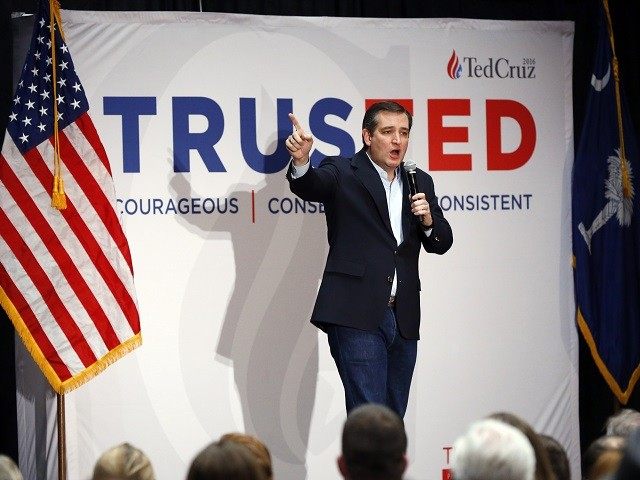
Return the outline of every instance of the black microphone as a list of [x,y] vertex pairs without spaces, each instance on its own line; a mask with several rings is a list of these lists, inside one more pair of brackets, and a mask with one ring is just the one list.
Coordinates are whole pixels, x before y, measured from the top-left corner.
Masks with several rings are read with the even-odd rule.
[[417,169],[416,163],[412,160],[409,159],[404,162],[404,168],[407,175],[411,197],[412,197],[418,193],[418,190],[416,176],[416,167]]
[[[417,168],[416,163],[412,160],[409,159],[404,162],[404,168],[407,175],[411,197],[412,197],[418,193],[416,169]],[[424,216],[420,214],[420,221],[422,222]],[[432,225],[425,228],[433,228],[433,218],[432,220]]]

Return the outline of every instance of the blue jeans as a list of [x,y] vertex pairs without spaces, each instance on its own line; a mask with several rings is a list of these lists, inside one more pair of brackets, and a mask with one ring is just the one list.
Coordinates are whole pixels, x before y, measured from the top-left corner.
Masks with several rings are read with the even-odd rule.
[[332,325],[327,328],[329,346],[344,387],[347,413],[361,404],[374,403],[386,405],[403,418],[406,411],[411,381],[416,359],[417,341],[404,339],[399,333],[393,308],[386,309],[383,321],[375,331],[365,331],[342,326]]

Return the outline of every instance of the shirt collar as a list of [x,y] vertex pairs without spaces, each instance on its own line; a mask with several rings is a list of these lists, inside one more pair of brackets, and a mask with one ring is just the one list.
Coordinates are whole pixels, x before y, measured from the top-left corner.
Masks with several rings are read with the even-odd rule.
[[[372,160],[368,152],[369,151],[365,151],[366,154],[371,163],[378,173],[383,181],[389,182],[388,178],[387,177],[387,172]],[[398,180],[401,181],[400,178],[400,166],[398,166],[395,170],[395,176],[394,180]]]

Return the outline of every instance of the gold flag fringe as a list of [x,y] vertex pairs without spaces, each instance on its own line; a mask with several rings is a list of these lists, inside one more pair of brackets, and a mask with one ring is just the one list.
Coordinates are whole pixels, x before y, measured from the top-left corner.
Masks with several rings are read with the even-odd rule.
[[136,334],[112,350],[79,373],[67,380],[62,381],[58,376],[33,338],[22,318],[4,290],[0,286],[0,304],[12,322],[20,338],[47,380],[55,391],[60,394],[65,394],[80,386],[93,378],[113,363],[142,344],[142,338],[141,333]]
[[636,367],[625,390],[623,390],[609,370],[599,354],[597,346],[587,323],[583,316],[581,311],[578,306],[576,313],[576,317],[579,328],[589,348],[595,363],[601,374],[611,390],[622,405],[626,405],[640,376],[640,364]]

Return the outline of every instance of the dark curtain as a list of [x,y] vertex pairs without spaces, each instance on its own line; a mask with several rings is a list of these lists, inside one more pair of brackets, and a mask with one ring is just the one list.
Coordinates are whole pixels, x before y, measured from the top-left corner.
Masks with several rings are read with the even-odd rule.
[[[393,2],[384,0],[163,0],[60,0],[64,9],[91,10],[159,10],[196,11],[277,15],[368,17],[433,18],[468,18],[514,20],[569,20],[575,22],[573,86],[575,140],[579,139],[597,31],[599,0],[459,0],[437,1],[400,0]],[[640,126],[640,64],[637,60],[640,48],[636,24],[640,14],[640,1],[610,0],[618,57],[620,61],[623,81],[634,124]],[[603,424],[607,417],[619,407],[596,368],[582,339],[580,343],[580,417],[581,443],[583,451],[592,440],[603,433]],[[15,384],[12,328],[3,311],[0,320],[0,392],[0,408],[6,413],[0,438],[0,450],[17,456],[15,417],[9,413],[15,411]],[[4,65],[0,79],[0,132],[4,132],[11,98],[11,40],[10,11],[35,12],[37,0],[0,0],[0,64]],[[640,394],[636,391],[629,401],[629,406],[640,410]]]
[[[13,327],[2,308],[0,308],[0,409],[3,413],[2,428],[0,432],[0,452],[10,456],[17,461],[18,456],[16,407],[15,360]],[[9,114],[10,102],[12,94],[12,51],[10,6],[9,1],[0,0],[0,42],[0,89],[0,130],[3,138]]]

